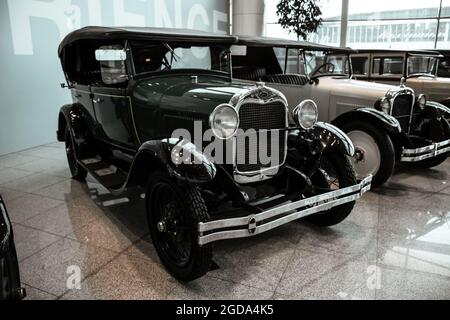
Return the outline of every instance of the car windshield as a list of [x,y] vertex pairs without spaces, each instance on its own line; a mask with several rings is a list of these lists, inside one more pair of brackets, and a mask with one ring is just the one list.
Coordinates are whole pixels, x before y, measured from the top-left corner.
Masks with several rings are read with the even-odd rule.
[[230,74],[229,52],[229,48],[220,46],[173,44],[167,43],[149,44],[136,42],[132,44],[133,60],[136,74],[169,70],[182,69],[194,69],[215,71]]
[[311,51],[305,53],[307,71],[310,77],[315,76],[345,76],[349,75],[349,60],[347,55],[341,54],[328,54],[323,52]]
[[428,75],[435,76],[437,71],[438,62],[438,58],[434,57],[426,56],[410,56],[408,59],[408,69],[407,67],[408,72],[407,76],[416,75]]

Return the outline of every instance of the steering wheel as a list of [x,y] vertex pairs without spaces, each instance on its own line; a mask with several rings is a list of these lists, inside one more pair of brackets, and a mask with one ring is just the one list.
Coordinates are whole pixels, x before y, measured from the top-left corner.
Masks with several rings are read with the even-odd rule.
[[334,73],[335,69],[335,68],[334,64],[330,63],[331,62],[326,62],[317,68],[313,71],[310,77],[313,78],[319,73],[324,73],[320,71],[326,67],[328,67],[328,72],[326,73]]

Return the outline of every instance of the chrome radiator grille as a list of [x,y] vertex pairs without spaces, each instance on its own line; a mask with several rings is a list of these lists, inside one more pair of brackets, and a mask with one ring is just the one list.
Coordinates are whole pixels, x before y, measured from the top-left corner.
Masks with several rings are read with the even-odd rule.
[[[261,163],[259,155],[262,153],[270,157],[274,156],[273,152],[278,152],[279,164],[283,163],[285,159],[286,147],[286,137],[287,133],[285,130],[275,131],[267,133],[267,143],[260,143],[260,131],[283,129],[287,126],[287,113],[285,105],[279,101],[266,104],[246,103],[242,104],[239,110],[240,124],[240,128],[246,132],[250,129],[254,129],[257,134],[248,135],[243,138],[237,138],[236,150],[242,150],[245,156],[245,162],[239,161],[235,164],[237,169],[241,173],[258,171],[262,169],[278,166],[272,163],[266,164]],[[278,147],[271,151],[271,140],[274,134],[278,135]],[[252,145],[256,140],[258,145]],[[237,155],[240,160],[239,156],[239,152]],[[250,161],[252,159],[257,161]]]
[[394,116],[399,122],[403,131],[409,132],[409,128],[411,119],[414,97],[412,94],[399,94],[394,100],[392,111],[392,116]]

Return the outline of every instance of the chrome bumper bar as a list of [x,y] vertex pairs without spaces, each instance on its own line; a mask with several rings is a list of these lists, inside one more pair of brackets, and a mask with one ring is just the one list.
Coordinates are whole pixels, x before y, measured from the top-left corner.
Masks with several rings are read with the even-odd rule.
[[198,240],[199,245],[203,245],[220,240],[238,238],[251,237],[265,232],[298,219],[327,210],[332,208],[358,199],[371,188],[372,176],[369,176],[356,185],[318,195],[316,196],[285,204],[269,209],[260,213],[242,217],[219,220],[198,224],[199,237]]
[[448,140],[437,143],[435,143],[425,147],[414,149],[403,149],[400,161],[403,162],[415,162],[430,158],[436,157],[436,156],[450,152],[450,139]]

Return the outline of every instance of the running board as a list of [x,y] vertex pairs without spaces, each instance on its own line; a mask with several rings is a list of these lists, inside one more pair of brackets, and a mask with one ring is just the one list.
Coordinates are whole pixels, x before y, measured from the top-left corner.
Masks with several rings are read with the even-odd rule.
[[78,163],[84,168],[97,180],[106,188],[111,191],[116,191],[121,189],[126,182],[127,178],[127,173],[123,171],[117,167],[107,162],[103,161],[99,155],[95,157],[78,160]]

